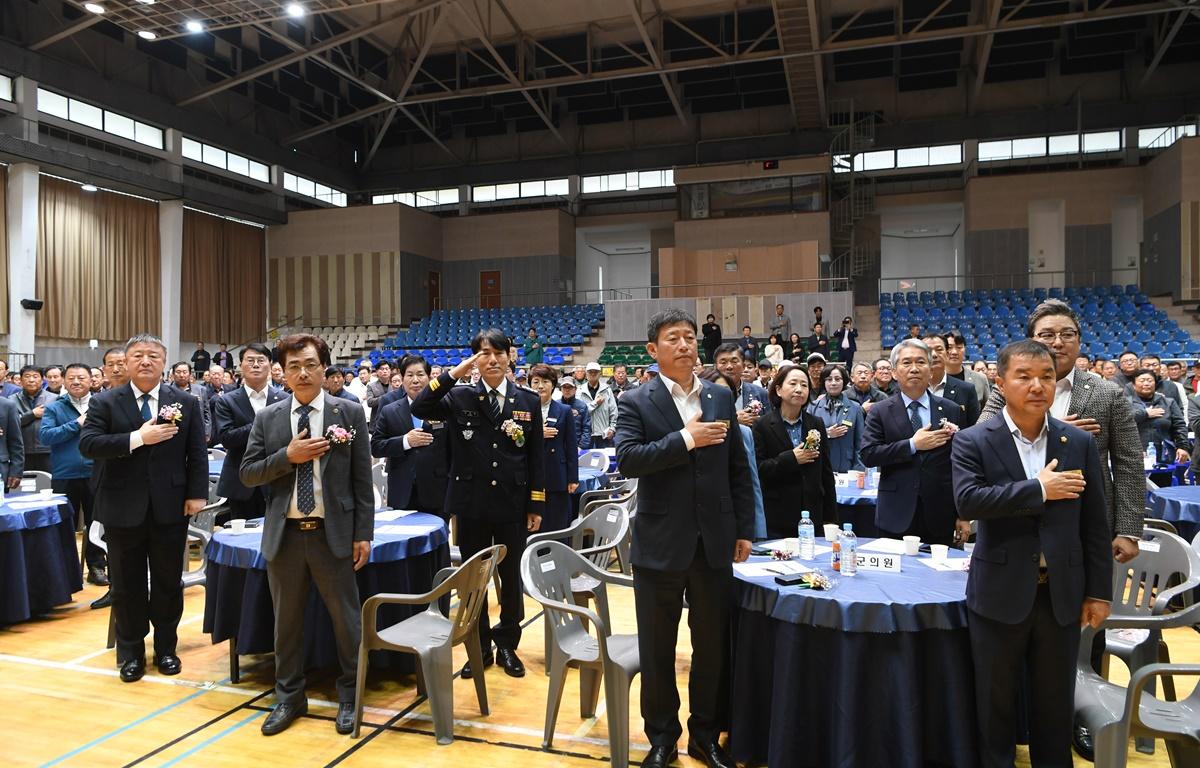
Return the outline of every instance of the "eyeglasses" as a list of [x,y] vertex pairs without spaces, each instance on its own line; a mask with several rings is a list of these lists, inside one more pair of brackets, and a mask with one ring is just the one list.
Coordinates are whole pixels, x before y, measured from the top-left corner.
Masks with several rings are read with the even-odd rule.
[[1056,338],[1060,339],[1065,343],[1073,342],[1079,338],[1081,334],[1076,330],[1068,329],[1059,332],[1049,331],[1045,331],[1035,334],[1034,338],[1041,342],[1049,344],[1054,342]]
[[286,368],[288,375],[295,375],[302,371],[311,375],[323,370],[323,366],[319,363],[310,363],[302,365],[298,363],[289,363]]
[[254,357],[248,356],[242,359],[242,365],[248,367],[258,367],[270,365],[270,361],[266,358],[262,357]]

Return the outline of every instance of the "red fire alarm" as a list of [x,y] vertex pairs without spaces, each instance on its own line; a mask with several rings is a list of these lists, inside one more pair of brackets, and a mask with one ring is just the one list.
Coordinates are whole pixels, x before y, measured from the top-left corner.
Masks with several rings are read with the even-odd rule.
[[762,162],[762,169],[765,171],[778,170],[779,166],[779,160],[767,160]]

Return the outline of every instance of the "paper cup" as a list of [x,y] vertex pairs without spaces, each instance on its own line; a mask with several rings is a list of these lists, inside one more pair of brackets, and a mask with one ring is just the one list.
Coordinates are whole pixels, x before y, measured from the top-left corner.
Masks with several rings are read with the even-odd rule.
[[236,518],[229,521],[231,532],[237,534],[243,533],[245,529],[245,519]]
[[792,537],[788,538],[785,538],[780,541],[781,549],[795,556],[798,555],[800,550],[798,537]]
[[837,538],[839,530],[839,527],[835,524],[830,523],[828,524],[824,524],[824,535],[827,540],[831,542]]
[[903,539],[905,550],[905,554],[909,556],[915,556],[919,553],[919,549],[921,541],[919,536],[909,535],[903,537]]
[[931,544],[931,555],[934,560],[945,560],[948,556],[948,545],[940,544]]
[[51,489],[41,489],[38,494],[43,498],[49,498],[54,495],[54,491]]

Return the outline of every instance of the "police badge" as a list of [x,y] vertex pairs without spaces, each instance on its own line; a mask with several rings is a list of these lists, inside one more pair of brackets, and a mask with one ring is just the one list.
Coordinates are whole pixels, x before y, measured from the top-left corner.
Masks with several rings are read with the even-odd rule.
[[473,430],[469,429],[462,430],[462,435],[465,440],[470,440],[473,436]]

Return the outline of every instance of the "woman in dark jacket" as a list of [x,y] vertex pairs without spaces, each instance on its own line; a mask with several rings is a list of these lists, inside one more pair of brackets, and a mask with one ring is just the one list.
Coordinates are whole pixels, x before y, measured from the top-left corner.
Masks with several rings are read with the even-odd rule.
[[544,433],[543,446],[545,462],[545,501],[541,531],[557,531],[568,527],[571,522],[571,494],[578,488],[578,454],[574,415],[571,406],[551,399],[557,379],[554,369],[542,362],[530,368],[529,383],[540,398]]
[[[1187,436],[1188,429],[1178,405],[1157,390],[1158,376],[1148,369],[1141,369],[1134,374],[1132,384],[1133,395],[1131,401],[1134,419],[1138,429],[1142,452],[1149,445],[1153,445],[1156,454],[1164,460],[1185,463],[1190,461],[1191,444]],[[1165,443],[1175,447],[1173,451],[1163,449]],[[1156,484],[1162,484],[1152,476]]]
[[[774,408],[757,419],[753,427],[756,459],[761,483],[768,538],[795,537],[802,510],[807,510],[819,536],[823,536],[823,524],[837,522],[836,493],[824,426],[820,419],[806,412],[811,384],[807,372],[796,365],[783,364],[774,376],[767,394]],[[806,440],[815,447],[805,449]],[[808,437],[815,432],[815,438]]]
[[722,343],[722,335],[720,326],[715,321],[715,316],[709,313],[702,328],[702,343],[705,353],[705,362],[709,364],[715,364],[714,356],[716,348]]

